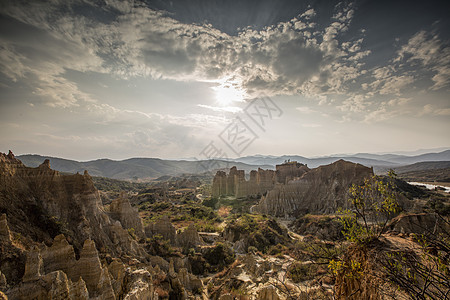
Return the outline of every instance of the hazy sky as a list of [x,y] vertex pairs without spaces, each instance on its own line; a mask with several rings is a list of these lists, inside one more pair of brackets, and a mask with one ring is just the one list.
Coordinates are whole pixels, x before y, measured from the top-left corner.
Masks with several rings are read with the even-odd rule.
[[260,154],[293,154],[312,156],[336,153],[381,152],[450,146],[450,11],[448,1],[266,1],[136,1],[96,0],[4,1],[0,5],[0,151],[11,149],[17,154],[34,153],[84,160],[99,158],[121,159],[138,156],[168,158],[195,157],[200,158]]

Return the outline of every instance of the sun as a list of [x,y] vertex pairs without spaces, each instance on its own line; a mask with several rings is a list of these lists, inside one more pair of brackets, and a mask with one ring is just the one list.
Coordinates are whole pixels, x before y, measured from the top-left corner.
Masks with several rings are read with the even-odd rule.
[[236,85],[238,84],[227,82],[223,82],[225,83],[222,83],[218,86],[211,88],[215,91],[217,103],[222,106],[228,106],[232,104],[234,102],[244,102],[245,92]]

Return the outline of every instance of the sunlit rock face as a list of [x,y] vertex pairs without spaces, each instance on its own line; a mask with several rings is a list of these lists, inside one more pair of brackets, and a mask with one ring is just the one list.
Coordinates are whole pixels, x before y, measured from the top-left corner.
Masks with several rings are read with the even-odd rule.
[[274,216],[287,218],[294,217],[308,213],[334,213],[338,208],[346,206],[347,193],[350,186],[354,183],[362,183],[364,179],[373,175],[373,170],[362,165],[340,160],[332,164],[318,167],[307,172],[299,178],[290,181],[286,184],[278,184],[262,198],[258,205],[252,207],[252,212],[267,214]]
[[302,164],[295,161],[290,161],[284,163],[280,165],[276,165],[276,180],[278,183],[285,184],[294,179],[300,177],[304,174],[310,170],[307,166],[307,165]]
[[54,240],[52,246],[33,247],[27,254],[25,270],[21,283],[8,290],[7,294],[10,299],[135,299],[157,299],[154,290],[151,273],[144,269],[132,270],[126,269],[124,264],[118,259],[114,259],[108,266],[101,263],[94,241],[86,240],[80,254],[80,258],[76,259],[73,247],[67,241],[63,235],[58,235]]
[[239,198],[242,197],[263,195],[274,187],[276,183],[281,183],[283,184],[290,180],[294,179],[301,176],[309,170],[307,166],[294,161],[295,162],[288,162],[276,166],[276,171],[272,170],[264,170],[259,168],[250,172],[250,177],[248,181],[245,178],[245,174],[243,170],[239,170],[235,167],[232,167],[228,175],[223,171],[218,171],[213,179],[212,192],[212,197],[217,197],[229,195],[234,196]]

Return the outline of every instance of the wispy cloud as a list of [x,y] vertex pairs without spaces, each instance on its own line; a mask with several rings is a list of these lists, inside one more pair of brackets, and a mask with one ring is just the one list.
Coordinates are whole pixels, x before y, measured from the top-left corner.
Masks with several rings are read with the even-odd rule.
[[[447,91],[450,85],[450,48],[436,33],[419,31],[398,47],[394,57],[378,61],[376,65],[366,66],[366,60],[373,52],[365,46],[366,32],[362,29],[348,38],[347,33],[352,24],[356,9],[353,4],[338,4],[329,21],[319,26],[317,12],[311,7],[290,20],[260,29],[244,28],[235,36],[229,35],[208,24],[183,24],[162,11],[156,11],[139,2],[107,0],[106,4],[56,0],[48,4],[28,3],[26,9],[22,2],[10,1],[5,4],[2,12],[10,17],[16,35],[0,39],[0,71],[12,82],[24,81],[34,94],[49,106],[70,109],[81,106],[92,109],[108,110],[107,105],[66,77],[68,69],[84,73],[93,72],[107,74],[123,79],[140,78],[167,79],[181,81],[233,82],[244,97],[251,98],[260,93],[270,95],[302,95],[324,105],[332,106],[339,114],[338,119],[367,121],[384,120],[406,112],[417,113],[423,109],[425,100],[407,102],[418,106],[413,110],[404,109],[402,99],[409,99],[411,92],[418,93],[425,91]],[[229,105],[221,107],[199,103],[198,107],[217,112],[240,113],[241,108]],[[446,115],[448,104],[438,103],[433,105],[433,111]],[[311,107],[296,107],[299,112],[305,114],[315,112]],[[85,14],[74,8],[81,6],[94,14]],[[20,40],[25,33],[33,35],[36,39]],[[98,122],[114,122],[106,117]],[[127,112],[113,113],[124,117]],[[176,120],[188,124],[192,120]],[[92,18],[96,13],[104,18]]]
[[242,108],[238,107],[229,106],[227,107],[222,107],[212,106],[200,104],[199,104],[196,106],[204,108],[218,112],[228,112],[235,113],[242,112]]

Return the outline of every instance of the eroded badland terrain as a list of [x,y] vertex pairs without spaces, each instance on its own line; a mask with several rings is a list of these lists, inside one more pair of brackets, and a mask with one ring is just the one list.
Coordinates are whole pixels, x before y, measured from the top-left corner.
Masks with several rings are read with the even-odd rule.
[[48,160],[35,168],[27,167],[11,153],[0,156],[0,299],[254,299],[265,300],[288,299],[446,299],[450,297],[449,269],[450,255],[449,194],[443,190],[430,191],[422,187],[413,186],[393,176],[374,177],[372,168],[342,160],[316,168],[290,161],[276,166],[275,170],[254,170],[248,174],[234,167],[229,170],[218,170],[214,177],[206,175],[167,176],[149,183],[132,183],[92,177],[88,174],[63,174],[52,169]]

